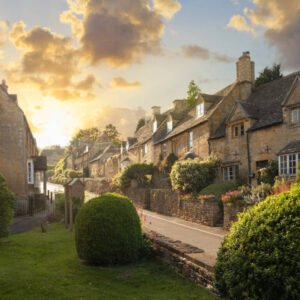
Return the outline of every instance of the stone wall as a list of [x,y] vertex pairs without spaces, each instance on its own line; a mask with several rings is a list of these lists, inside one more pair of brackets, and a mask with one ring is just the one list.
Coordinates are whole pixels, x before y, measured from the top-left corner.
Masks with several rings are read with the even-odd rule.
[[153,249],[158,259],[162,261],[167,264],[178,273],[191,280],[205,287],[216,294],[216,291],[213,285],[213,264],[205,259],[205,255],[204,251],[195,247],[183,243],[179,241],[175,241],[154,232],[147,232],[146,234],[148,238],[152,241]]
[[239,203],[241,204],[234,203],[236,204],[224,203],[224,229],[229,230],[233,222],[234,222],[238,219],[237,218],[238,213],[243,212],[248,206],[247,204]]
[[188,199],[190,200],[181,199],[180,194],[169,189],[152,189],[130,188],[125,193],[134,203],[137,207],[145,209],[165,215],[181,218],[185,220],[210,226],[219,226],[222,222],[222,211],[218,201],[216,200],[208,200]]

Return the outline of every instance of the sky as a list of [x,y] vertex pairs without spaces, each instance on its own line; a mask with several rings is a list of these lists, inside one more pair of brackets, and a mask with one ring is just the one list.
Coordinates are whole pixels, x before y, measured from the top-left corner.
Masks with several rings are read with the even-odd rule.
[[300,70],[300,0],[294,0],[103,0],[0,0],[0,77],[6,80],[10,93],[18,95],[19,104],[25,113],[40,148],[55,144],[66,145],[77,130],[95,126],[102,128],[109,123],[113,123],[124,136],[132,136],[138,119],[150,114],[152,106],[159,105],[163,110],[171,107],[173,99],[185,99],[189,82],[193,79],[204,93],[214,93],[236,80],[235,62],[244,51],[250,51],[252,59],[256,65],[256,75],[266,66],[271,66],[275,63],[281,63],[284,74]]

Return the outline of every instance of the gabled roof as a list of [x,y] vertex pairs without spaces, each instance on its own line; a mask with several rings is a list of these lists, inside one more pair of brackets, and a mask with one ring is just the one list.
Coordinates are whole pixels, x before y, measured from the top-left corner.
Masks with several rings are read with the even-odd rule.
[[[246,113],[247,113],[248,117],[256,120],[252,126],[249,130],[252,131],[279,124],[281,124],[283,121],[282,105],[286,99],[296,79],[300,76],[300,72],[296,72],[291,74],[260,86],[254,89],[249,98],[245,101],[239,101],[239,102]],[[218,129],[214,133],[209,139],[214,139],[224,137],[226,133],[226,120],[224,120]]]
[[112,146],[114,145],[110,145],[106,147],[104,151],[100,153],[97,157],[90,161],[89,163],[92,163],[96,161],[104,162],[105,161],[110,157],[115,154],[115,147]]
[[300,140],[295,140],[291,142],[282,149],[279,151],[278,155],[280,155],[292,153],[296,153],[300,152]]
[[84,184],[81,180],[80,178],[74,178],[72,179],[65,184],[65,186],[71,186],[78,182],[82,184],[83,186]]

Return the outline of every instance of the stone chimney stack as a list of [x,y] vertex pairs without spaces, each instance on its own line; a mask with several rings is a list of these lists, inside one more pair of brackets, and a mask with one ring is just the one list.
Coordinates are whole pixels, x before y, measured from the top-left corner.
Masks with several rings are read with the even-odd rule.
[[150,109],[152,109],[152,114],[153,116],[158,115],[161,113],[161,107],[159,106],[154,106]]
[[237,81],[240,82],[249,82],[253,84],[254,86],[255,80],[255,64],[252,60],[251,62],[250,52],[248,51],[244,52],[243,52],[242,56],[239,59],[236,64],[237,72]]
[[7,93],[8,91],[8,87],[5,80],[2,80],[2,83],[0,85],[3,90]]

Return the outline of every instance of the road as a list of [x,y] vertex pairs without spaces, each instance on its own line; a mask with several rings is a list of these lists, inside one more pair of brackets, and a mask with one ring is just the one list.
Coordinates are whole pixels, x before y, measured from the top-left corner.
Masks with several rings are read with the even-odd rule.
[[[186,221],[178,218],[162,215],[145,210],[138,209],[142,224],[146,228],[153,231],[175,240],[179,240],[183,242],[199,248],[205,251],[205,255],[209,261],[213,262],[217,256],[217,252],[222,242],[226,232],[220,228],[216,227],[210,227]],[[48,183],[48,190],[60,192],[63,191],[63,186]],[[92,193],[87,193],[89,199],[90,199],[98,195]]]

